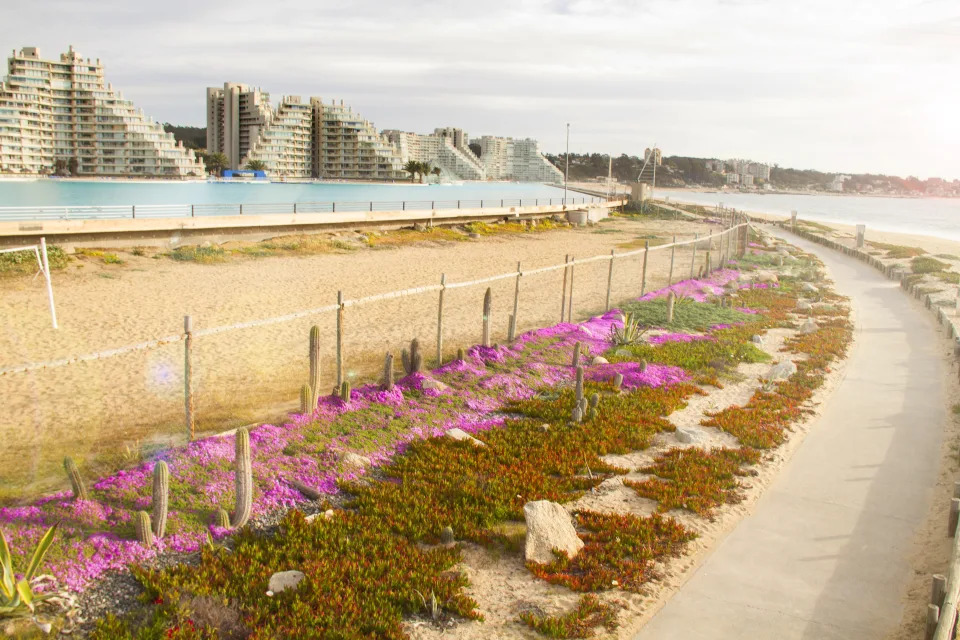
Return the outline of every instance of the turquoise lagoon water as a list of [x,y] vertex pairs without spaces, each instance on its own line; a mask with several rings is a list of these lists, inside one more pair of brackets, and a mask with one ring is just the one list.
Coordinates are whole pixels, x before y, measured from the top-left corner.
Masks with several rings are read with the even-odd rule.
[[[490,183],[468,182],[452,184],[430,184],[424,185],[405,183],[379,184],[341,183],[272,183],[158,182],[66,181],[53,179],[32,181],[0,181],[0,207],[147,205],[332,202],[363,202],[436,201],[563,198],[563,188],[537,183]],[[569,197],[583,198],[584,194],[571,191]]]
[[657,189],[655,194],[657,198],[669,197],[673,201],[686,202],[711,206],[722,202],[724,206],[748,212],[763,212],[787,216],[796,209],[799,218],[813,221],[842,223],[851,225],[864,224],[876,230],[927,235],[960,241],[960,198],[906,198],[851,196],[734,193],[715,193]]

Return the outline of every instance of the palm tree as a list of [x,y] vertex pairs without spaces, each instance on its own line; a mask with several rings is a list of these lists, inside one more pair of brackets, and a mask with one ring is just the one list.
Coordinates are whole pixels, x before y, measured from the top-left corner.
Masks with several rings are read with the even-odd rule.
[[419,162],[413,160],[409,160],[403,167],[403,171],[404,171],[410,174],[410,181],[414,182],[416,176],[420,171],[421,166]]
[[229,161],[225,154],[221,153],[211,153],[205,159],[205,163],[209,172],[214,173],[218,176],[221,176],[223,171],[229,166]]
[[420,163],[420,183],[422,184],[426,175],[430,174],[432,170],[432,165],[428,162]]
[[267,166],[265,162],[261,160],[251,160],[246,163],[245,169],[252,171],[267,171]]
[[431,173],[437,177],[438,183],[440,178],[442,174],[442,169],[439,167],[434,167]]

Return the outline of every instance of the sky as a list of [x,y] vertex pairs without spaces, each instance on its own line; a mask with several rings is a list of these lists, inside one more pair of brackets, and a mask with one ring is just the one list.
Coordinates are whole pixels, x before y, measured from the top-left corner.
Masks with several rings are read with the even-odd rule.
[[956,0],[788,0],[457,0],[411,1],[171,0],[154,4],[117,0],[32,0],[4,10],[0,38],[8,50],[37,45],[45,57],[56,57],[70,45],[86,57],[102,59],[106,79],[157,121],[205,126],[205,87],[232,81],[263,87],[275,101],[287,94],[343,100],[378,127],[427,133],[440,126],[459,126],[470,133],[537,138],[545,152],[563,152],[568,121],[571,153],[638,154],[657,143],[665,155],[751,159],[787,167],[960,179],[960,3]]

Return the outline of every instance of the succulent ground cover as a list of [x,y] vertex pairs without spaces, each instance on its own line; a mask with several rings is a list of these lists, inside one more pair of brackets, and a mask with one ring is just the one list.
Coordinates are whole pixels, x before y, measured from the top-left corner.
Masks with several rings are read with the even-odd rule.
[[[31,547],[51,522],[62,521],[60,537],[50,552],[50,572],[72,589],[83,590],[106,572],[136,565],[147,567],[156,556],[173,551],[200,555],[188,566],[134,570],[146,590],[143,608],[126,618],[101,620],[97,638],[210,637],[321,637],[334,628],[341,637],[406,637],[401,623],[412,614],[477,619],[483,607],[468,598],[465,578],[455,569],[462,552],[449,538],[518,552],[515,537],[503,534],[500,525],[523,519],[523,504],[536,499],[570,502],[611,476],[626,472],[603,461],[602,456],[646,449],[657,435],[675,430],[668,417],[723,372],[770,359],[750,338],[774,326],[796,326],[797,282],[785,278],[781,287],[730,285],[741,273],[727,268],[703,280],[681,282],[630,304],[634,310],[657,309],[668,291],[685,295],[699,331],[684,333],[649,314],[646,343],[616,347],[610,330],[621,323],[618,310],[579,324],[564,323],[522,335],[510,345],[478,347],[427,375],[412,373],[389,390],[370,384],[354,390],[346,401],[336,396],[322,397],[313,413],[296,414],[284,425],[263,425],[250,432],[255,520],[293,509],[275,529],[232,532],[216,526],[215,512],[234,501],[233,437],[209,438],[163,454],[171,475],[167,534],[150,549],[133,540],[133,513],[150,507],[153,461],[92,483],[85,501],[61,493],[24,506],[0,509],[0,524],[16,550]],[[816,306],[811,314],[822,326],[816,333],[791,338],[785,348],[806,355],[795,374],[769,391],[758,391],[745,407],[732,407],[713,415],[708,423],[738,436],[744,448],[706,452],[688,449],[661,455],[647,472],[655,476],[634,489],[660,502],[660,511],[683,507],[704,514],[740,496],[743,466],[757,463],[757,449],[778,445],[834,359],[841,357],[851,334],[839,307]],[[667,515],[638,516],[579,511],[574,522],[586,546],[573,559],[560,555],[550,564],[528,566],[534,575],[577,591],[634,591],[658,576],[661,561],[679,554],[694,535]],[[580,349],[585,396],[597,395],[596,413],[580,422],[571,419],[575,405],[573,350]],[[308,523],[294,508],[307,502],[301,490],[336,496],[344,508]],[[269,575],[289,568],[305,572],[304,586],[288,593],[267,595]],[[575,629],[583,619],[609,621],[585,600],[569,617],[542,629]],[[455,428],[474,435],[483,445],[440,436]],[[349,465],[345,454],[361,454],[371,462],[366,469]],[[731,296],[739,311],[707,301]],[[222,635],[226,619],[237,635]]]
[[612,606],[601,602],[595,595],[589,594],[581,597],[576,607],[570,612],[556,616],[537,616],[528,612],[521,613],[521,620],[547,637],[560,639],[577,638],[588,638],[592,636],[595,628],[602,627],[609,631],[613,631],[617,625],[616,619],[617,615],[616,609]]

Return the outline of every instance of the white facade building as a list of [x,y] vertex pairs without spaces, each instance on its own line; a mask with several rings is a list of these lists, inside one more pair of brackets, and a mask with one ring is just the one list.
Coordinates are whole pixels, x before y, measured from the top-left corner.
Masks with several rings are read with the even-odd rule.
[[515,140],[511,138],[484,136],[471,142],[480,146],[481,150],[480,161],[485,171],[488,180],[507,180],[558,183],[563,182],[563,172],[556,167],[540,152],[539,143],[532,139]]
[[194,154],[175,141],[173,134],[165,132],[162,125],[150,119],[104,81],[103,68],[99,60],[84,59],[71,48],[56,60],[43,59],[36,47],[25,47],[18,52],[14,51],[8,63],[8,74],[0,86],[0,172],[41,174],[66,169],[73,175],[92,176],[131,176],[179,178],[205,175],[204,167]]
[[222,88],[212,87],[207,89],[207,139],[206,148],[209,153],[222,153],[227,157],[229,169],[243,169],[242,162],[260,135],[261,131],[269,125],[273,115],[269,94],[243,84],[227,82]]

